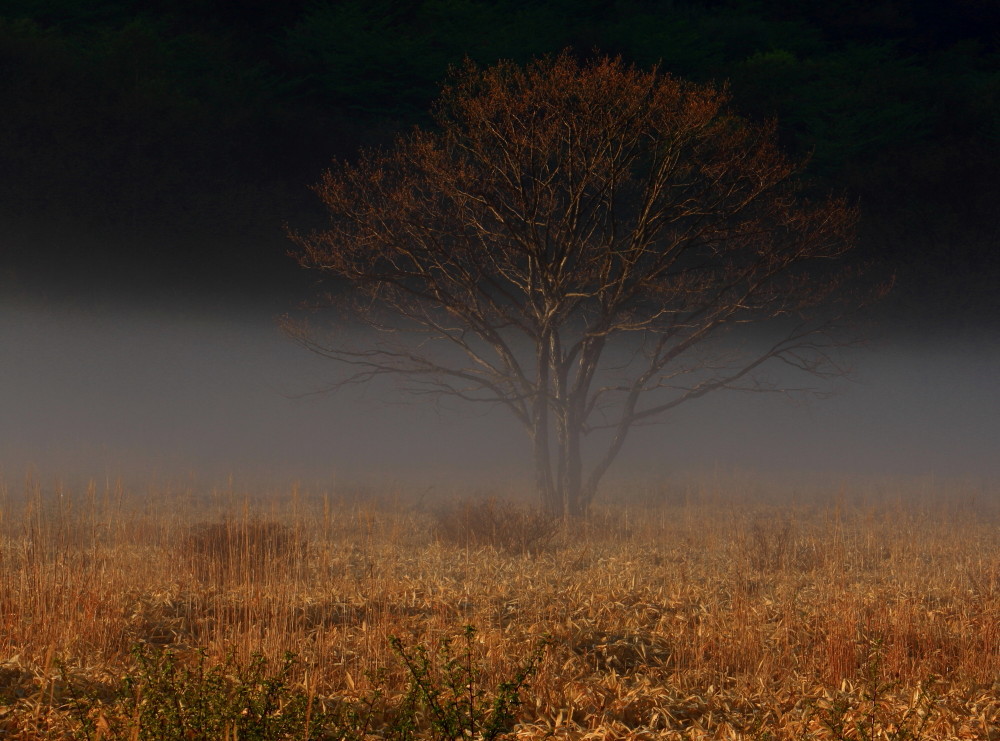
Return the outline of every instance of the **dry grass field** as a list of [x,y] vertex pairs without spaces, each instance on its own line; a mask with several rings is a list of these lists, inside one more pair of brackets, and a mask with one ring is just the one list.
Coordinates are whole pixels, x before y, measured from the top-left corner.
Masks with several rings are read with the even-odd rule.
[[[452,638],[489,700],[539,652],[533,675],[527,677],[510,737],[522,739],[1000,739],[1000,492],[990,486],[926,481],[859,481],[808,488],[735,477],[725,481],[624,488],[583,523],[553,524],[521,507],[477,499],[431,502],[388,490],[380,497],[289,490],[251,499],[233,491],[127,491],[120,485],[45,490],[33,480],[0,488],[0,739],[108,737],[127,725],[129,738],[142,738],[137,715],[122,727],[106,718],[123,677],[142,670],[142,657],[167,655],[239,673],[259,656],[275,667],[293,651],[287,682],[314,704],[377,696],[382,704],[363,730],[371,739],[393,735],[380,724],[413,677],[389,642],[395,635],[413,658],[423,644],[434,672],[442,639]],[[466,624],[476,628],[467,648],[461,639]]]

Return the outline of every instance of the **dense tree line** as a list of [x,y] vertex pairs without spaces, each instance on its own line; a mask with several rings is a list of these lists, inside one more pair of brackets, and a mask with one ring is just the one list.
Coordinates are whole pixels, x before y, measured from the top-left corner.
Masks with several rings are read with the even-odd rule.
[[[802,3],[791,0],[545,0],[347,0],[229,3],[222,0],[7,0],[0,14],[0,209],[7,226],[44,222],[83,232],[184,237],[213,235],[210,262],[246,258],[246,236],[263,233],[257,257],[269,269],[283,259],[279,223],[309,216],[313,201],[305,188],[332,155],[350,155],[361,144],[377,144],[414,123],[423,123],[448,66],[467,56],[484,65],[505,57],[516,62],[569,47],[586,56],[596,50],[702,82],[729,82],[737,107],[754,118],[778,117],[783,144],[796,156],[811,156],[808,172],[819,185],[844,190],[862,199],[872,243],[904,244],[883,236],[900,228],[954,242],[956,233],[979,248],[995,236],[996,177],[1000,157],[1000,10],[987,0]],[[206,257],[199,251],[168,258],[183,266]],[[955,257],[929,246],[923,250],[935,264]]]

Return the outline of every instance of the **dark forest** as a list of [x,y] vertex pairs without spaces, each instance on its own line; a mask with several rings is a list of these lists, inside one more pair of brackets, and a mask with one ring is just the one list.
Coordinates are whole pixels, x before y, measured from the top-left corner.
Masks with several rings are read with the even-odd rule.
[[0,283],[4,292],[58,291],[89,294],[114,284],[117,295],[195,294],[283,299],[301,280],[288,253],[283,224],[305,227],[321,218],[318,203],[308,188],[333,156],[350,158],[361,146],[380,146],[414,124],[428,124],[428,109],[449,67],[467,58],[486,65],[505,58],[517,62],[569,48],[582,57],[602,53],[700,82],[729,84],[737,110],[752,118],[776,118],[786,150],[808,161],[809,188],[846,195],[861,205],[863,253],[881,272],[894,273],[908,323],[923,306],[923,325],[959,314],[981,320],[998,314],[991,288],[1000,273],[998,255],[1000,143],[1000,8],[988,0],[809,3],[752,0],[612,2],[430,0],[403,2],[171,2],[8,0],[0,14]]

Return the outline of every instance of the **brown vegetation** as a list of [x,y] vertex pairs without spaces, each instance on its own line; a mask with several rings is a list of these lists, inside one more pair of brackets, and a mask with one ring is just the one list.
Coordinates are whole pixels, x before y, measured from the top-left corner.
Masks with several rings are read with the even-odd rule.
[[197,523],[181,538],[178,549],[178,559],[190,572],[195,574],[203,581],[224,581],[243,578],[255,581],[266,579],[269,573],[286,578],[288,570],[296,567],[295,552],[300,545],[296,543],[294,531],[285,525],[253,517],[248,519]]
[[[657,505],[652,494],[594,512],[595,523],[564,526],[541,547],[515,556],[497,545],[442,535],[442,522],[459,523],[416,507],[377,508],[327,495],[284,494],[251,506],[226,493],[195,500],[188,494],[133,495],[115,488],[46,496],[30,481],[22,490],[0,489],[0,735],[11,739],[59,738],[75,723],[66,706],[71,684],[105,692],[134,664],[134,644],[205,650],[211,659],[249,660],[256,651],[278,663],[288,650],[303,662],[292,679],[321,696],[358,696],[381,668],[390,697],[404,679],[388,636],[432,646],[474,624],[477,656],[488,684],[508,679],[544,634],[552,637],[520,711],[517,738],[854,739],[855,720],[891,739],[894,726],[921,727],[922,739],[1000,738],[1000,537],[994,491],[958,486],[934,489],[925,482],[868,483],[755,498],[738,482],[669,489]],[[497,529],[531,514],[499,502],[482,506]],[[225,578],[199,564],[225,562]],[[233,552],[269,556],[233,558]]]
[[499,501],[493,496],[476,499],[466,499],[437,507],[434,514],[435,523],[433,534],[442,542],[467,548],[492,547],[508,555],[532,554],[537,555],[550,546],[559,529],[559,520],[543,511],[518,505],[508,501]]

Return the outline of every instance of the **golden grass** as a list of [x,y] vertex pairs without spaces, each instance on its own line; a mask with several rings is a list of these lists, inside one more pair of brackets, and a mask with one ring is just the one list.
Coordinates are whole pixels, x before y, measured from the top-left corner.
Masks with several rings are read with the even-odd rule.
[[[405,680],[389,649],[389,635],[430,645],[474,624],[487,683],[509,679],[543,635],[552,637],[523,706],[518,738],[617,739],[851,738],[855,721],[891,739],[896,724],[922,725],[922,738],[1000,739],[1000,531],[995,490],[914,482],[861,482],[803,495],[768,492],[766,481],[735,481],[626,492],[586,523],[565,527],[538,553],[519,555],[488,547],[463,547],[436,537],[433,507],[375,505],[360,499],[291,490],[253,501],[225,491],[199,497],[188,491],[127,492],[119,485],[46,493],[34,481],[0,491],[0,737],[58,737],[68,726],[63,675],[100,690],[132,668],[130,648],[139,643],[205,649],[210,657],[297,654],[303,662],[299,680],[324,695],[358,695],[370,688],[368,675],[387,666],[390,689]],[[838,717],[848,725],[845,731],[830,730]]]

